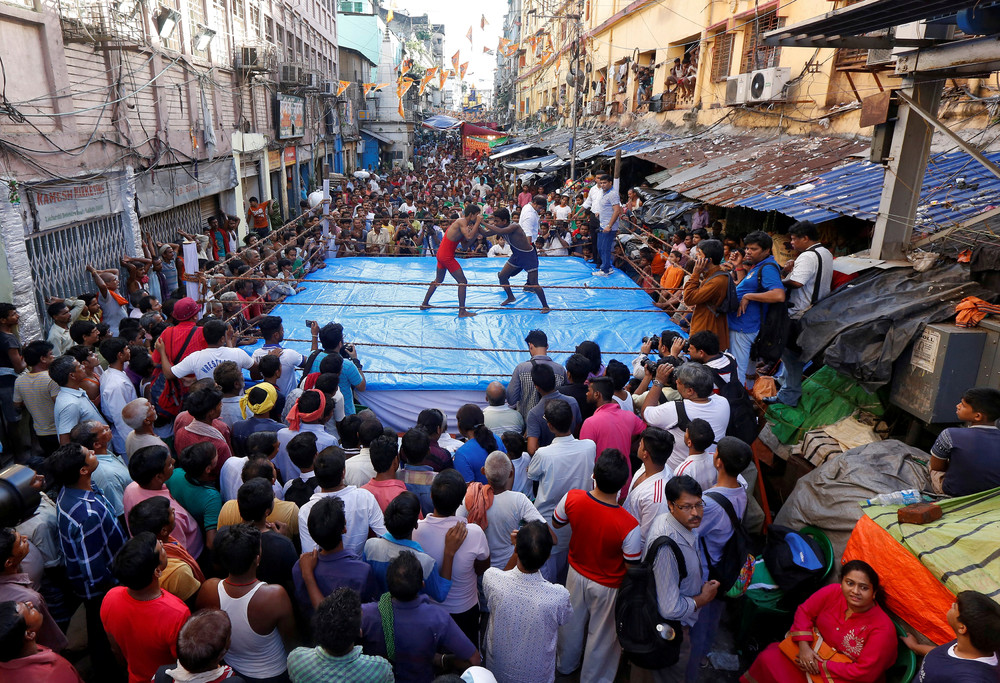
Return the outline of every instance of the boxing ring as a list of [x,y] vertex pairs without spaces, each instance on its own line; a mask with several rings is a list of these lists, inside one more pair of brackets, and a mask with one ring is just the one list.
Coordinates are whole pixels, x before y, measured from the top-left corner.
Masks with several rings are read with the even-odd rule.
[[525,336],[532,329],[542,329],[547,335],[551,357],[563,364],[579,342],[592,339],[601,346],[605,363],[613,357],[629,365],[641,345],[641,338],[668,329],[680,330],[632,280],[618,270],[608,277],[594,276],[592,266],[577,257],[540,258],[539,278],[552,312],[542,315],[536,295],[523,291],[524,273],[510,282],[518,301],[508,306],[498,306],[505,296],[498,285],[497,274],[507,260],[503,258],[458,259],[469,281],[467,307],[478,314],[471,318],[458,318],[457,288],[449,275],[433,296],[431,310],[418,310],[427,288],[435,275],[436,260],[428,257],[353,257],[328,260],[327,267],[310,274],[302,284],[307,290],[284,300],[271,313],[283,318],[286,345],[308,356],[311,341],[305,320],[342,323],[345,343],[354,343],[366,378],[366,391],[358,393],[358,400],[375,411],[385,425],[401,431],[413,426],[420,411],[432,406],[443,410],[453,433],[456,411],[464,402],[485,405],[484,390],[493,379],[507,383],[515,364],[528,358]]

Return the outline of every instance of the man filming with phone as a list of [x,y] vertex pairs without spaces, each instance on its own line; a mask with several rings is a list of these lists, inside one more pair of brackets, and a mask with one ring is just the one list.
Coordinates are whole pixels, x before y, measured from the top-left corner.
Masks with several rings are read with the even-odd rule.
[[327,323],[321,329],[315,321],[305,321],[312,332],[313,352],[304,363],[304,374],[317,371],[324,355],[338,354],[345,359],[340,376],[339,389],[344,398],[345,417],[356,413],[354,391],[364,391],[366,382],[363,372],[363,364],[358,359],[356,350],[353,344],[345,344],[343,326],[338,323]]

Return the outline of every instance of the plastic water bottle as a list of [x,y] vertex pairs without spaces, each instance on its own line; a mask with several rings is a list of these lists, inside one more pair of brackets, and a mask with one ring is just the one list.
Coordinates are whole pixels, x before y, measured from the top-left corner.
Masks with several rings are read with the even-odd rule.
[[661,623],[656,625],[656,630],[659,636],[664,640],[669,641],[674,639],[675,635],[675,631],[669,624],[665,623]]
[[867,506],[904,506],[923,501],[919,491],[915,489],[907,489],[894,492],[881,494],[866,501]]

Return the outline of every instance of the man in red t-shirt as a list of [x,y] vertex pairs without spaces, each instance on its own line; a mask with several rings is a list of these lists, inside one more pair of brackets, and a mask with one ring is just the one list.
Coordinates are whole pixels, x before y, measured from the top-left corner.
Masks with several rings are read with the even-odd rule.
[[100,616],[114,653],[128,665],[129,683],[144,683],[150,681],[160,666],[175,663],[177,656],[177,640],[179,632],[190,615],[190,609],[178,598],[159,587],[159,575],[167,566],[167,557],[161,542],[150,532],[142,532],[126,542],[113,560],[112,569],[115,578],[122,584],[110,590],[102,601]]
[[250,205],[246,216],[248,225],[257,233],[260,238],[265,237],[270,231],[269,218],[268,213],[271,202],[270,200],[260,203],[257,197],[250,197]]
[[573,613],[569,621],[559,628],[557,670],[564,675],[572,673],[584,657],[580,677],[581,682],[613,679],[618,667],[621,651],[615,628],[615,599],[626,572],[626,563],[636,563],[641,559],[642,545],[641,533],[637,520],[617,504],[618,493],[629,477],[627,457],[616,449],[607,449],[596,459],[593,476],[596,488],[589,492],[578,489],[569,491],[558,504],[553,514],[552,525],[557,529],[568,524],[573,529],[568,556],[569,567],[566,585],[570,592]]

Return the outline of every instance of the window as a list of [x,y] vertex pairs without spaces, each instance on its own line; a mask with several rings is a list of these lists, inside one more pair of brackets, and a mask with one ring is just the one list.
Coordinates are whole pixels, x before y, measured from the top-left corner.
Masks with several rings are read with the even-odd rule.
[[261,23],[260,20],[261,18],[259,6],[255,3],[250,5],[249,16],[248,37],[255,40],[259,35]]
[[719,82],[724,81],[729,77],[734,38],[734,34],[720,33],[715,35],[714,46],[714,51],[711,72],[711,78],[713,82]]
[[747,73],[755,70],[777,66],[779,57],[779,46],[768,46],[761,43],[760,37],[764,34],[780,27],[784,22],[779,20],[775,11],[757,16],[747,24],[745,45],[743,55],[743,73]]
[[339,11],[342,13],[364,13],[364,3],[356,0],[350,0],[348,1],[341,1],[339,4]]
[[275,39],[274,32],[274,24],[272,18],[265,15],[264,20],[264,36],[267,41],[273,43]]
[[245,6],[243,0],[232,0],[232,11],[234,16],[239,20],[245,20]]

